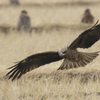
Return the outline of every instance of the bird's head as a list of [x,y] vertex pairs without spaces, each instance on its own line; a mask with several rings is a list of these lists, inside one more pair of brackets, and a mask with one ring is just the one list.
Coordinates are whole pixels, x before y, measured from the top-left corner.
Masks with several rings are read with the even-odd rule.
[[62,58],[65,57],[69,46],[68,45],[63,47],[59,49],[58,48],[58,53]]
[[22,12],[20,13],[27,15],[27,11],[26,10],[22,10]]
[[91,14],[90,13],[90,9],[86,9],[85,11],[85,15]]

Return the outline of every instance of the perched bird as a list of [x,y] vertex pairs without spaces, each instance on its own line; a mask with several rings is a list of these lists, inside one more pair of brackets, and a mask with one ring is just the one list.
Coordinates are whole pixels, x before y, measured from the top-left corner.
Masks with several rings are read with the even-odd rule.
[[86,23],[93,23],[94,22],[94,18],[90,11],[90,9],[86,9],[82,18],[81,22]]
[[10,3],[14,5],[20,5],[19,0],[10,0]]
[[26,32],[30,32],[31,28],[30,18],[27,14],[27,11],[25,10],[24,9],[21,13],[20,17],[19,15],[18,26],[18,27],[19,32],[20,30],[24,30]]
[[100,39],[100,24],[97,25],[98,21],[94,26],[87,30],[86,30],[79,35],[69,46],[64,46],[66,47],[62,48],[57,51],[52,51],[37,53],[30,56],[26,58],[21,61],[18,62],[18,63],[8,69],[11,69],[11,71],[9,71],[6,75],[10,78],[8,79],[12,78],[12,80],[20,78],[22,75],[30,71],[43,65],[51,63],[57,61],[64,59],[62,64],[61,65],[58,69],[59,70],[74,68],[76,68],[87,65],[89,63],[99,55],[99,51],[97,52],[88,53],[82,52],[80,52],[76,49],[79,48],[85,48],[83,49],[91,47],[92,45]]

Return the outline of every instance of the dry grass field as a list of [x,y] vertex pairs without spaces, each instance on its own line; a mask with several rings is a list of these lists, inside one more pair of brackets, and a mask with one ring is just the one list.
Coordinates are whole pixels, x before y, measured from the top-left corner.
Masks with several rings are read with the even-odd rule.
[[[89,28],[94,24],[83,24],[80,22],[83,13],[86,8],[90,8],[91,9],[91,13],[93,14],[95,18],[95,22],[96,22],[98,18],[100,21],[100,15],[99,11],[100,7],[100,2],[97,0],[62,0],[50,0],[52,1],[44,0],[19,0],[21,4],[20,6],[13,6],[9,4],[8,0],[0,0],[0,27],[10,27],[9,32],[8,31],[6,35],[3,31],[0,30],[0,100],[100,100],[100,56],[99,56],[91,63],[84,67],[79,68],[75,69],[57,71],[57,69],[63,61],[60,61],[43,66],[32,71],[24,75],[18,80],[12,81],[7,79],[7,77],[4,77],[9,70],[6,69],[11,66],[16,62],[21,60],[28,56],[38,52],[58,50],[59,48],[70,44],[80,33]],[[23,9],[27,10],[29,15],[31,19],[32,32],[31,34],[27,34],[23,32],[19,32],[13,29],[17,27],[17,21],[20,13]],[[80,51],[89,52],[100,51],[100,41],[97,42],[97,43],[87,50],[88,49],[79,49]]]

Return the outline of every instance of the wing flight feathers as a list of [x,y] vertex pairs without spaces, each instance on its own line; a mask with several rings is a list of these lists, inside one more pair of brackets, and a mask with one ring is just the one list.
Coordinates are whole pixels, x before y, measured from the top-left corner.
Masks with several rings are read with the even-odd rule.
[[55,52],[52,51],[48,52],[44,52],[35,54],[30,56],[23,60],[19,62],[15,65],[9,68],[10,69],[12,70],[5,75],[9,76],[9,80],[11,77],[13,81],[15,78],[19,78],[24,74],[30,71],[43,65],[48,64],[52,62],[58,61],[62,59],[59,55],[58,52]]
[[100,24],[97,25],[98,21],[97,21],[95,25],[89,29],[80,34],[71,44],[69,47],[70,49],[83,48],[89,48],[90,47],[96,42],[100,39]]

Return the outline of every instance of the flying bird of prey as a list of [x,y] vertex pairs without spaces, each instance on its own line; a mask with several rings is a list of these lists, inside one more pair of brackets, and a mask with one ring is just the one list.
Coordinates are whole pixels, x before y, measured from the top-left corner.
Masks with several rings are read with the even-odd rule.
[[26,10],[22,10],[24,11],[21,11],[21,13],[19,17],[18,23],[17,27],[18,25],[18,30],[21,31],[19,30],[24,30],[26,32],[30,32],[31,31],[31,27],[30,16],[29,18],[28,14]]
[[5,75],[12,79],[12,81],[17,78],[18,79],[24,74],[30,71],[43,65],[48,64],[53,62],[58,61],[63,59],[63,63],[61,65],[58,69],[59,70],[74,68],[76,68],[87,65],[89,63],[99,55],[98,53],[100,52],[94,52],[90,53],[80,52],[76,49],[79,48],[85,48],[83,49],[91,47],[92,45],[100,39],[100,24],[97,25],[98,21],[97,22],[94,26],[87,30],[86,30],[79,35],[68,47],[66,45],[65,47],[60,49],[57,51],[52,51],[37,53],[30,56],[24,59],[13,66],[7,69],[11,69],[11,71],[10,71]]
[[94,22],[94,18],[90,11],[90,9],[86,9],[82,18],[81,22],[86,23],[93,23]]

